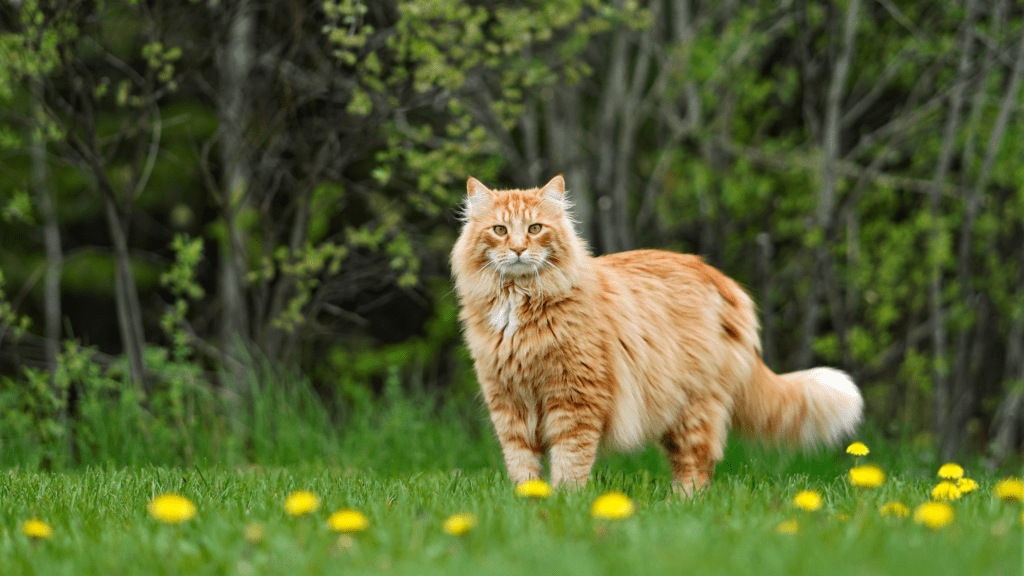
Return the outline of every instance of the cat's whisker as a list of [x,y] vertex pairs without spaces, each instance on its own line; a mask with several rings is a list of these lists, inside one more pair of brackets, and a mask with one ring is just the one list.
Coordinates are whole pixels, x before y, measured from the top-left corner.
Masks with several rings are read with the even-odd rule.
[[471,274],[470,277],[472,280],[476,280],[478,276],[481,276],[486,273],[491,271],[490,268],[494,267],[490,265],[493,263],[489,261],[482,267],[481,267]]
[[[545,260],[541,263],[547,268],[554,270],[560,274],[564,279],[568,285],[572,286],[572,280],[569,276],[561,267],[557,266],[549,261]],[[539,277],[539,270],[538,275]]]

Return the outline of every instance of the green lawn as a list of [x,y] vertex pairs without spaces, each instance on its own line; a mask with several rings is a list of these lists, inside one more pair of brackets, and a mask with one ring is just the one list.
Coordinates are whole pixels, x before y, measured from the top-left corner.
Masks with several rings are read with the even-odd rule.
[[[771,460],[773,452],[733,448],[709,491],[694,500],[682,501],[671,494],[666,476],[653,449],[632,457],[604,459],[587,489],[534,502],[516,498],[505,477],[498,470],[440,471],[386,476],[332,466],[231,469],[130,468],[49,473],[19,470],[0,472],[0,574],[280,574],[295,576],[310,574],[635,574],[1022,574],[1022,503],[1001,501],[992,496],[996,478],[972,474],[981,487],[953,504],[956,515],[952,525],[933,531],[915,524],[911,518],[883,518],[877,510],[881,503],[897,499],[913,509],[928,499],[933,480],[892,471],[879,489],[853,490],[841,473],[853,460],[838,450],[816,458],[774,465],[798,469],[769,474],[740,460],[757,456]],[[199,513],[179,526],[163,525],[147,515],[147,502],[162,492],[178,492],[194,502]],[[636,514],[622,521],[597,520],[590,515],[590,505],[601,492],[621,489],[635,501]],[[340,508],[356,508],[369,518],[369,528],[350,537],[333,534],[324,524],[329,513]],[[303,488],[320,496],[323,506],[306,517],[289,517],[282,506],[288,494]],[[446,516],[461,511],[476,513],[480,523],[464,537],[448,536],[441,527]],[[793,496],[802,489],[816,489],[824,498],[823,509],[804,513],[791,504]],[[35,516],[53,526],[53,537],[36,541],[20,533],[22,522]],[[245,528],[254,522],[263,527],[263,539],[255,544],[246,541]],[[777,533],[778,523],[796,518],[800,527],[795,535]]]

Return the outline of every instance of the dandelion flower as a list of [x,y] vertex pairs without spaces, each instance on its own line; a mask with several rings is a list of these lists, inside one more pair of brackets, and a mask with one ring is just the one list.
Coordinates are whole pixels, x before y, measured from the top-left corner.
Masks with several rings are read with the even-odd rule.
[[938,474],[939,477],[949,480],[954,480],[962,478],[964,474],[964,469],[956,463],[947,463],[940,467]]
[[954,510],[952,506],[945,502],[927,502],[920,505],[915,509],[913,517],[914,522],[918,524],[924,525],[931,529],[937,529],[948,525],[953,522],[954,514]]
[[779,523],[776,527],[776,531],[781,534],[796,534],[799,528],[799,522],[795,519],[790,519]]
[[252,522],[245,527],[244,533],[244,537],[247,542],[251,544],[257,544],[261,542],[265,535],[265,531],[262,525]]
[[793,500],[793,504],[797,507],[805,511],[816,511],[822,507],[822,498],[818,492],[811,490],[805,490],[798,493]]
[[859,488],[872,488],[880,486],[885,480],[886,476],[883,470],[879,467],[875,465],[865,465],[852,468],[849,472],[849,480],[852,485]]
[[153,498],[148,505],[148,512],[151,517],[161,522],[169,524],[180,524],[185,521],[192,519],[196,514],[196,507],[189,499],[177,494],[171,493],[165,493]]
[[526,498],[548,498],[553,492],[552,487],[545,481],[537,479],[533,479],[518,485],[515,490],[516,496]]
[[855,456],[864,456],[869,454],[869,450],[865,444],[861,442],[854,442],[847,447],[846,452]]
[[613,520],[618,520],[626,518],[632,515],[634,511],[634,506],[632,501],[624,494],[618,491],[612,491],[599,496],[594,502],[591,510],[592,514],[595,518],[599,518]]
[[879,511],[882,516],[889,517],[889,516],[903,518],[907,517],[909,514],[909,508],[901,502],[892,501],[885,504],[880,507]]
[[477,518],[475,514],[469,513],[458,513],[449,517],[443,524],[442,529],[448,534],[455,536],[463,536],[471,530],[477,525]]
[[962,494],[966,494],[975,490],[979,487],[978,483],[972,479],[968,478],[960,478],[957,483],[957,488]]
[[995,496],[1006,501],[1011,500],[1024,501],[1024,481],[1017,478],[1005,478],[997,483],[994,489]]
[[333,531],[350,533],[364,530],[368,525],[368,519],[364,514],[358,511],[350,509],[344,509],[334,512],[327,520],[327,525]]
[[27,536],[38,539],[47,539],[51,538],[53,534],[53,530],[46,522],[36,519],[29,519],[22,523],[21,528],[22,532]]
[[958,500],[961,496],[961,492],[954,483],[947,481],[943,481],[934,487],[931,493],[932,498],[936,500],[948,501],[953,500]]
[[286,513],[293,517],[305,515],[315,511],[319,509],[320,501],[316,495],[309,491],[301,490],[292,492],[286,499],[284,505]]

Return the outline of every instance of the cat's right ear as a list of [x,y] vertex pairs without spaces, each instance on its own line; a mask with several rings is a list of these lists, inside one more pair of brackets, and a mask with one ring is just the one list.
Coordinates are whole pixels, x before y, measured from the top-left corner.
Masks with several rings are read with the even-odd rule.
[[468,219],[488,205],[495,194],[479,181],[470,176],[467,181],[467,196],[466,203],[465,218]]

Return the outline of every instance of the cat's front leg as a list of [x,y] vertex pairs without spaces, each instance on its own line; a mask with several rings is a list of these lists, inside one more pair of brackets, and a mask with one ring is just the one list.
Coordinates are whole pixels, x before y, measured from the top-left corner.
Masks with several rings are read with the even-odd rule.
[[503,451],[504,459],[511,480],[517,485],[532,479],[539,479],[541,475],[541,462],[543,451],[537,432],[538,412],[536,403],[509,393],[494,393],[486,396],[491,419]]
[[545,405],[544,436],[550,448],[551,484],[556,487],[561,485],[582,486],[587,482],[596,457],[603,426],[602,409],[594,403],[581,400],[581,396],[574,391],[567,391],[564,395],[548,399]]

